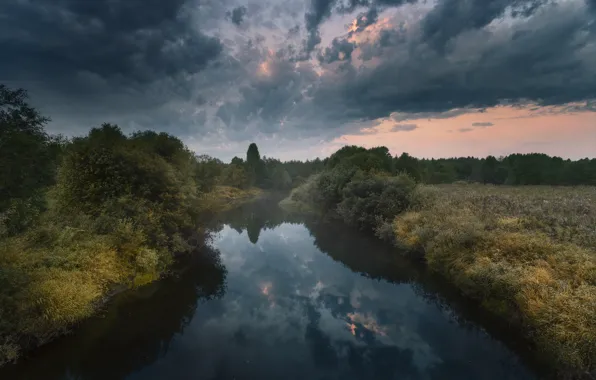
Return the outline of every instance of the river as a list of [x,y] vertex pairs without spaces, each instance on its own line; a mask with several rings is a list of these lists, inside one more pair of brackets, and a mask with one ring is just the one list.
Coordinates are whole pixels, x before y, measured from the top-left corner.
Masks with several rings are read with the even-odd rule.
[[73,333],[35,351],[25,360],[0,370],[0,379],[360,379],[533,379],[536,375],[529,367],[526,350],[507,331],[462,299],[448,286],[373,237],[361,234],[343,225],[287,214],[264,201],[247,205],[219,216],[215,224],[215,234],[205,257],[196,257],[176,276],[116,296],[99,316],[82,323]]

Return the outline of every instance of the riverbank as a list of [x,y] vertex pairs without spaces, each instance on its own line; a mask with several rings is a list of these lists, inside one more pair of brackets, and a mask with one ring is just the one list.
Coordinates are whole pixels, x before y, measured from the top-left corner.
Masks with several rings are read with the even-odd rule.
[[[38,226],[23,234],[0,240],[0,325],[0,365],[16,360],[22,353],[46,343],[67,332],[79,322],[93,315],[116,293],[151,282],[167,274],[172,263],[161,263],[163,257],[147,246],[146,237],[125,220],[109,220],[119,226],[109,233],[102,233],[90,226],[95,222],[81,215],[72,215],[68,222],[60,224],[54,222],[55,216],[50,211],[40,217]],[[235,207],[263,195],[259,189],[244,190],[227,187],[217,187],[213,190],[198,197],[199,217],[208,212],[216,212]],[[198,241],[189,242],[183,238],[190,233],[194,240],[203,237],[204,231],[201,226],[193,231],[178,232],[172,239],[178,245],[176,252],[191,252]],[[135,260],[131,263],[130,256],[134,251]]]
[[214,190],[208,193],[205,193],[201,198],[201,211],[205,213],[215,213],[229,210],[250,201],[257,200],[267,195],[262,189],[254,187],[246,189],[241,189],[229,186],[216,186]]
[[482,308],[499,317],[526,335],[546,362],[551,363],[557,378],[580,378],[594,376],[596,369],[596,232],[596,190],[592,187],[554,187],[540,186],[514,187],[466,184],[433,186],[414,185],[405,178],[356,174],[347,170],[334,170],[312,178],[292,193],[280,206],[302,212],[315,209],[326,209],[326,214],[341,218],[349,224],[375,233],[379,238],[393,242],[411,257],[424,260],[432,271],[438,272],[467,296],[479,301]]
[[438,187],[420,186],[413,195],[411,210],[397,217],[392,226],[399,243],[407,247],[409,251],[422,253],[429,268],[440,273],[456,285],[463,293],[480,301],[482,307],[524,330],[538,350],[547,356],[558,372],[559,378],[564,376],[581,378],[596,375],[596,227],[596,189],[587,187],[581,188],[547,187],[501,187],[477,185],[447,185]]

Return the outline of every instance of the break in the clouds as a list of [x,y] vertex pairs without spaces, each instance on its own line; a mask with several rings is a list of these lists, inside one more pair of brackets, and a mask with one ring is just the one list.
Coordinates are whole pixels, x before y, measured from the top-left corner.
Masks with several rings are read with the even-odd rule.
[[[278,151],[282,143],[295,152],[314,143],[324,144],[346,134],[356,133],[365,126],[391,119],[394,131],[408,131],[412,124],[399,124],[409,120],[430,119],[439,122],[468,113],[480,113],[495,107],[525,108],[532,115],[555,108],[564,113],[594,112],[596,93],[596,6],[593,0],[443,0],[427,1],[405,0],[217,0],[106,0],[88,1],[66,0],[5,0],[0,11],[0,44],[4,58],[0,63],[0,83],[28,89],[34,103],[53,119],[50,130],[77,135],[104,121],[118,123],[127,130],[149,128],[167,131],[183,138],[193,148],[225,156],[250,138]],[[477,122],[458,131],[491,126],[489,122]]]

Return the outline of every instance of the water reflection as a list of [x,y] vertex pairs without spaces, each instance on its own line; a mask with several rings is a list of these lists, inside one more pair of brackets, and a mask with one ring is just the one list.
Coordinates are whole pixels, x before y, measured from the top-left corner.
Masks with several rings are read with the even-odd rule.
[[74,334],[58,340],[43,347],[28,359],[15,366],[9,366],[0,372],[0,379],[121,379],[157,361],[168,353],[171,347],[176,344],[176,337],[183,333],[191,321],[198,304],[221,297],[225,292],[225,282],[226,272],[218,257],[218,253],[210,251],[190,259],[181,273],[166,280],[143,288],[136,292],[123,293],[115,297],[101,316],[87,321],[77,328]]
[[201,265],[193,265],[189,271],[179,277],[116,300],[104,318],[91,321],[72,336],[47,347],[30,360],[13,369],[6,378],[161,379],[423,379],[524,379],[532,377],[513,353],[479,326],[481,318],[474,314],[466,314],[463,301],[444,294],[442,287],[433,287],[431,279],[373,238],[361,235],[340,225],[288,214],[268,203],[254,203],[219,216],[212,225],[218,232],[212,243],[226,269],[211,260]]

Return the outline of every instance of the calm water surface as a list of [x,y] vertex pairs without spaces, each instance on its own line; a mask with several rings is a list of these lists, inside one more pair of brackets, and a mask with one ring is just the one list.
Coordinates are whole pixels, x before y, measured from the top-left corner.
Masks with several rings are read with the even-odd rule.
[[393,253],[374,238],[363,236],[339,224],[330,224],[289,216],[268,204],[254,204],[222,216],[214,238],[212,258],[197,258],[182,275],[116,297],[100,318],[92,318],[69,336],[43,347],[26,360],[0,371],[0,379],[370,379],[532,379],[534,375],[504,342],[509,340],[497,332],[456,297],[450,296],[447,288]]

